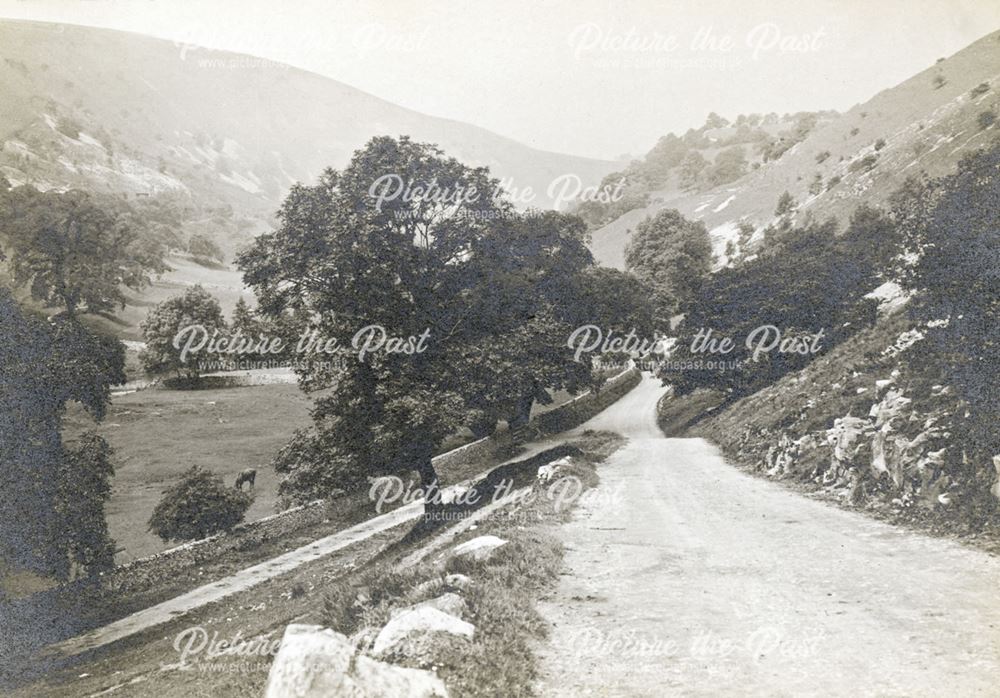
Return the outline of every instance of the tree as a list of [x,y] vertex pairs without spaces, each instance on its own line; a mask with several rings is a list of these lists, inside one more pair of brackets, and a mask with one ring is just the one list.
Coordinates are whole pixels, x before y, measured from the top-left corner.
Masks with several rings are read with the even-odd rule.
[[779,198],[775,211],[775,216],[780,218],[788,215],[794,212],[797,206],[797,204],[793,196],[786,189]]
[[206,235],[197,233],[192,235],[188,243],[188,252],[193,256],[200,259],[208,261],[215,261],[220,263],[224,261],[224,256],[220,247],[210,238]]
[[917,294],[910,307],[915,320],[933,323],[927,329],[928,350],[923,356],[919,367],[932,376],[942,375],[968,407],[966,418],[953,421],[974,476],[988,487],[996,477],[989,459],[1000,451],[1000,435],[996,429],[1000,407],[1000,396],[996,388],[996,376],[1000,374],[1000,334],[996,324],[1000,311],[1000,214],[995,204],[1000,194],[1000,144],[962,158],[955,174],[936,180],[910,180],[894,198],[892,214],[904,237],[904,247],[908,254],[898,260],[894,275],[903,286]]
[[198,466],[193,466],[182,475],[180,481],[163,491],[163,496],[155,508],[149,521],[149,530],[165,541],[182,541],[203,539],[220,532],[230,530],[243,520],[246,512],[253,500],[250,494],[225,486],[221,478]]
[[576,390],[589,384],[590,363],[575,362],[566,341],[572,330],[577,275],[593,264],[582,219],[555,212],[516,213],[485,168],[468,168],[431,145],[384,137],[371,140],[340,173],[329,169],[315,187],[294,187],[279,212],[279,229],[261,237],[237,259],[246,283],[257,292],[259,313],[268,321],[297,313],[307,329],[349,348],[359,328],[376,326],[392,337],[428,337],[424,350],[413,354],[344,351],[335,362],[304,362],[299,371],[300,387],[315,396],[312,428],[299,432],[275,459],[274,466],[283,476],[279,491],[287,502],[331,495],[333,489],[347,489],[369,476],[417,471],[430,506],[439,483],[431,460],[446,437],[465,425],[484,435],[502,418],[516,426],[524,422],[535,400],[548,401],[550,389]]
[[[183,295],[171,298],[155,306],[140,325],[147,347],[139,356],[146,373],[156,375],[171,373],[197,381],[202,371],[202,365],[198,360],[198,352],[194,349],[203,336],[206,340],[214,335],[223,336],[227,330],[219,302],[200,285],[195,285],[187,290]],[[183,350],[190,337],[192,344],[192,354],[184,355]],[[180,335],[183,330],[188,334]]]
[[625,250],[626,267],[653,290],[653,304],[656,309],[657,326],[668,327],[670,315],[675,312],[678,305],[686,302],[696,291],[711,269],[712,261],[712,245],[704,223],[686,220],[677,210],[662,210],[654,217],[648,218],[638,225]]
[[[799,369],[816,355],[827,351],[852,333],[874,321],[874,302],[862,297],[877,285],[878,269],[876,261],[864,253],[865,248],[856,242],[846,243],[835,235],[836,223],[830,222],[794,229],[774,248],[739,266],[721,269],[706,280],[681,309],[685,317],[679,329],[678,348],[672,358],[679,364],[709,358],[744,363],[724,372],[713,370],[680,371],[661,375],[682,394],[704,386],[724,391],[732,399],[751,393],[769,384],[790,371]],[[783,337],[808,337],[823,332],[815,353],[771,353],[754,359],[744,342],[752,332],[763,325],[773,325],[781,331]],[[711,330],[715,338],[728,337],[735,343],[734,349],[722,358],[691,349],[694,338],[703,330]]]
[[124,382],[124,349],[119,341],[94,334],[64,315],[47,323],[25,314],[5,289],[0,288],[0,469],[5,487],[0,488],[0,571],[25,570],[66,580],[74,563],[92,573],[110,565],[112,545],[103,520],[103,504],[108,495],[107,481],[110,476],[110,451],[100,438],[85,435],[77,449],[66,449],[60,435],[66,403],[77,400],[97,421],[103,418],[110,399],[110,386]]
[[692,150],[687,153],[681,163],[679,172],[680,184],[682,188],[690,190],[698,188],[701,182],[702,175],[708,166],[708,161],[698,151]]
[[23,185],[0,195],[0,228],[10,240],[10,269],[15,285],[29,285],[32,297],[47,304],[60,306],[72,316],[82,307],[89,312],[104,312],[126,303],[121,287],[139,289],[150,283],[152,274],[163,271],[162,251],[140,236],[130,217],[123,213],[122,204],[106,201],[99,206],[90,195],[79,191],[42,193]]
[[114,468],[112,464],[112,449],[96,432],[90,431],[81,436],[76,447],[67,450],[59,475],[58,512],[63,523],[61,532],[69,560],[89,574],[110,570],[114,565],[115,543],[109,534],[104,506],[110,497]]
[[230,324],[230,328],[234,334],[237,332],[247,337],[255,337],[261,334],[262,329],[260,322],[242,296],[238,300],[234,308]]
[[[341,173],[327,169],[317,186],[294,186],[279,212],[279,230],[262,236],[237,259],[246,283],[256,291],[261,313],[272,318],[298,307],[311,329],[350,348],[353,336],[364,326],[378,325],[391,336],[412,337],[429,333],[425,352],[409,355],[378,352],[345,354],[338,363],[309,363],[300,371],[300,385],[309,393],[324,393],[315,400],[313,429],[300,433],[274,464],[277,470],[287,472],[282,492],[294,497],[310,496],[309,486],[332,487],[338,471],[354,477],[417,470],[429,500],[438,486],[431,459],[440,443],[467,419],[463,385],[485,337],[496,334],[492,322],[500,305],[492,307],[483,280],[499,273],[484,264],[507,244],[503,234],[514,214],[511,204],[495,196],[498,184],[484,168],[469,168],[428,145],[382,137],[371,140]],[[419,189],[424,195],[404,195]]]
[[708,174],[709,183],[714,186],[725,184],[740,178],[746,173],[747,161],[742,146],[733,146],[719,152]]

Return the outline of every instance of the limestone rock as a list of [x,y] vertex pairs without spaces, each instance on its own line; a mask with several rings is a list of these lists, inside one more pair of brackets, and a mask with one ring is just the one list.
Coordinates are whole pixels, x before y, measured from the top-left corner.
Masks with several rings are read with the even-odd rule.
[[417,698],[447,697],[448,693],[442,681],[431,672],[393,666],[364,656],[354,657],[354,647],[346,637],[329,629],[314,625],[291,624],[287,627],[278,653],[271,666],[265,692],[265,698],[325,698],[329,696],[342,696],[348,698],[370,698],[394,696],[405,696]]
[[420,606],[410,608],[392,618],[381,630],[375,640],[372,653],[379,655],[390,649],[411,633],[445,632],[466,637],[471,640],[475,631],[475,627],[461,619],[430,606]]
[[484,535],[470,540],[457,546],[453,550],[453,555],[458,556],[470,556],[477,561],[488,560],[499,547],[506,545],[507,541],[495,536],[489,535]]

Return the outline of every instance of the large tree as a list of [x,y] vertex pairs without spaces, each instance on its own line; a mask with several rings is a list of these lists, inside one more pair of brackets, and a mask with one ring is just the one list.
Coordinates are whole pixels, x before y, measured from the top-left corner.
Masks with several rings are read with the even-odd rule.
[[138,289],[149,283],[153,274],[166,270],[162,260],[162,245],[140,234],[138,214],[120,202],[107,199],[99,200],[84,191],[40,192],[31,187],[23,186],[0,193],[0,230],[8,240],[10,270],[15,284],[28,286],[33,298],[49,305],[62,307],[70,316],[82,309],[92,312],[106,312],[125,305],[124,287]]
[[[172,373],[196,381],[203,371],[205,361],[214,358],[207,350],[208,341],[213,335],[224,336],[228,330],[218,301],[200,285],[195,285],[181,295],[163,301],[152,309],[140,326],[146,343],[146,348],[139,356],[146,372],[153,375]],[[189,344],[191,352],[184,351]],[[215,354],[214,359],[225,358]]]
[[437,475],[430,460],[444,439],[465,424],[485,434],[499,418],[517,420],[547,388],[577,388],[589,378],[588,367],[573,363],[568,348],[560,350],[571,328],[566,319],[572,276],[592,262],[585,245],[585,227],[579,219],[552,213],[521,216],[497,192],[498,183],[482,168],[469,168],[428,145],[384,137],[373,139],[342,172],[326,171],[317,186],[294,186],[279,213],[280,228],[259,238],[239,259],[246,283],[256,291],[262,316],[284,318],[292,311],[314,332],[346,349],[360,329],[377,324],[391,337],[428,337],[421,353],[343,352],[336,361],[309,361],[300,366],[300,386],[315,395],[314,427],[299,433],[277,458],[274,466],[283,473],[282,494],[295,501],[325,495],[375,474],[417,470],[429,498],[437,488]]
[[664,326],[678,306],[688,301],[697,291],[711,269],[713,259],[711,241],[703,223],[686,219],[677,210],[667,209],[639,223],[625,250],[626,267],[653,290],[653,301],[658,313],[657,321]]
[[7,572],[23,568],[49,577],[67,578],[74,563],[92,572],[110,566],[113,547],[104,524],[103,507],[109,493],[110,452],[100,437],[86,435],[75,448],[65,448],[60,435],[66,403],[78,400],[96,419],[102,419],[110,400],[110,386],[124,381],[124,351],[120,341],[95,335],[64,315],[47,323],[24,313],[6,289],[0,288],[0,464],[4,485],[0,490],[0,568]]

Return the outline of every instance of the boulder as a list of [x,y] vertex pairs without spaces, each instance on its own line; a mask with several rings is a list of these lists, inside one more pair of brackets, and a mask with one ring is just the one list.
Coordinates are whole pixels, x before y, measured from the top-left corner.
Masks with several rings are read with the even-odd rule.
[[448,695],[443,682],[431,672],[394,666],[366,657],[354,657],[355,648],[347,637],[317,625],[292,624],[287,627],[269,673],[265,693],[265,698],[323,698],[336,695],[351,698],[372,698],[386,696],[408,696],[423,698]]
[[452,552],[453,556],[469,556],[478,561],[488,560],[498,548],[507,544],[507,541],[495,536],[489,535],[483,535],[465,542],[455,547]]
[[429,606],[410,607],[392,618],[381,630],[375,640],[372,652],[377,655],[384,653],[400,642],[410,633],[420,633],[443,632],[462,636],[472,640],[476,627],[448,613]]

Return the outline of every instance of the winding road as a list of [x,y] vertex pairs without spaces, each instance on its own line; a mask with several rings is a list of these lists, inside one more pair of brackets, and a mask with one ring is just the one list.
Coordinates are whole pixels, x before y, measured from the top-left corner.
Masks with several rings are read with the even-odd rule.
[[581,428],[616,430],[629,441],[600,468],[601,483],[568,524],[555,530],[567,545],[566,569],[555,594],[541,606],[552,632],[543,652],[543,674],[537,689],[545,696],[1000,696],[1000,559],[942,539],[929,538],[815,500],[744,473],[726,463],[716,449],[702,439],[665,438],[655,423],[655,406],[664,389],[646,377],[637,388]]

